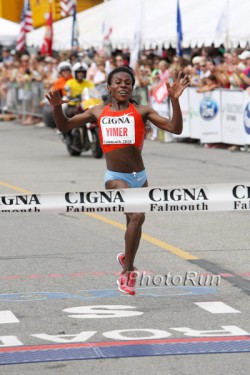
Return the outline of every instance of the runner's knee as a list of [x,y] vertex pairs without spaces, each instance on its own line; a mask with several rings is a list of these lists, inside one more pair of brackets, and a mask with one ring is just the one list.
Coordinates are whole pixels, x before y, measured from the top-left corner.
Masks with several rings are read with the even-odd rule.
[[132,213],[128,215],[129,219],[129,223],[130,223],[137,226],[142,226],[143,222],[144,224],[145,218],[145,214],[143,213]]

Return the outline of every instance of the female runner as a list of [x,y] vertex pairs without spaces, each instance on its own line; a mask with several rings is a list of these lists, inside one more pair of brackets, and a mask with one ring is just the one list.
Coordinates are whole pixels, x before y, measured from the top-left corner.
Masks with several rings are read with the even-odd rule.
[[[146,130],[146,122],[150,121],[160,129],[176,134],[182,134],[182,115],[178,99],[188,84],[186,75],[182,78],[182,72],[174,76],[172,84],[166,82],[167,89],[173,110],[172,120],[161,116],[149,106],[132,104],[131,98],[135,79],[131,69],[124,67],[118,67],[111,71],[108,77],[107,86],[111,101],[108,105],[97,105],[71,118],[65,117],[61,106],[65,101],[61,99],[60,91],[51,91],[45,96],[53,108],[54,120],[60,132],[67,132],[88,122],[98,122],[101,145],[106,158],[107,170],[105,174],[105,189],[118,189],[144,187],[148,186],[147,176],[141,154]],[[117,258],[123,269],[117,282],[120,291],[131,295],[135,295],[135,288],[137,272],[134,266],[134,259],[140,243],[142,228],[145,217],[145,213],[125,213],[127,224],[125,235],[125,253],[118,254]]]

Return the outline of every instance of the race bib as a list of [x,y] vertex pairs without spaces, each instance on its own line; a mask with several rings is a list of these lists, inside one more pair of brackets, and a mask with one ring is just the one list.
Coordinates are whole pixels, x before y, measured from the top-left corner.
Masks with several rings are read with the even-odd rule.
[[117,117],[103,117],[100,122],[103,138],[103,144],[135,144],[135,121],[133,116],[124,115]]

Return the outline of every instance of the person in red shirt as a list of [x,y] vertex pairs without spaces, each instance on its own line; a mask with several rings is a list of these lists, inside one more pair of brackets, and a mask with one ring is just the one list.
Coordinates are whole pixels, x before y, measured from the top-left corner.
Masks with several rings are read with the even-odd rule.
[[[128,67],[119,67],[111,71],[108,76],[107,85],[107,89],[110,95],[111,103],[107,105],[97,105],[89,109],[82,114],[76,115],[71,118],[67,118],[63,113],[61,105],[65,102],[60,97],[59,91],[49,92],[46,97],[53,108],[55,121],[58,128],[61,132],[66,132],[83,124],[89,122],[97,121],[100,129],[100,140],[106,158],[107,170],[105,174],[105,185],[106,189],[118,189],[142,187],[148,187],[147,175],[141,154],[146,128],[146,122],[149,120],[160,129],[171,132],[175,134],[181,134],[183,125],[181,109],[180,110],[179,98],[183,91],[188,86],[187,77],[181,78],[182,72],[174,76],[172,83],[166,82],[167,87],[173,110],[173,114],[172,119],[168,119],[158,114],[154,109],[147,105],[137,105],[131,102],[131,97],[135,80],[133,73]],[[127,221],[127,227],[125,235],[125,253],[119,254],[117,258],[123,269],[117,281],[119,290],[124,293],[135,295],[136,271],[134,265],[134,261],[136,253],[138,249],[142,231],[142,225],[145,219],[145,213],[125,213]],[[119,122],[123,126],[116,126]]]

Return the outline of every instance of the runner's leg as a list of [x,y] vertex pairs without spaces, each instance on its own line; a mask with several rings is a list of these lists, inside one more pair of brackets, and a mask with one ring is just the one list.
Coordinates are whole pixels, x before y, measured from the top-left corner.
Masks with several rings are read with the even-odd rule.
[[[141,237],[142,230],[142,226],[145,220],[145,213],[126,213],[127,228],[125,234],[125,259],[123,273],[134,270],[134,261],[136,253],[138,249]],[[119,189],[130,188],[128,184],[123,181],[117,180],[110,180],[106,182],[106,189]],[[148,186],[146,181],[143,186]]]

